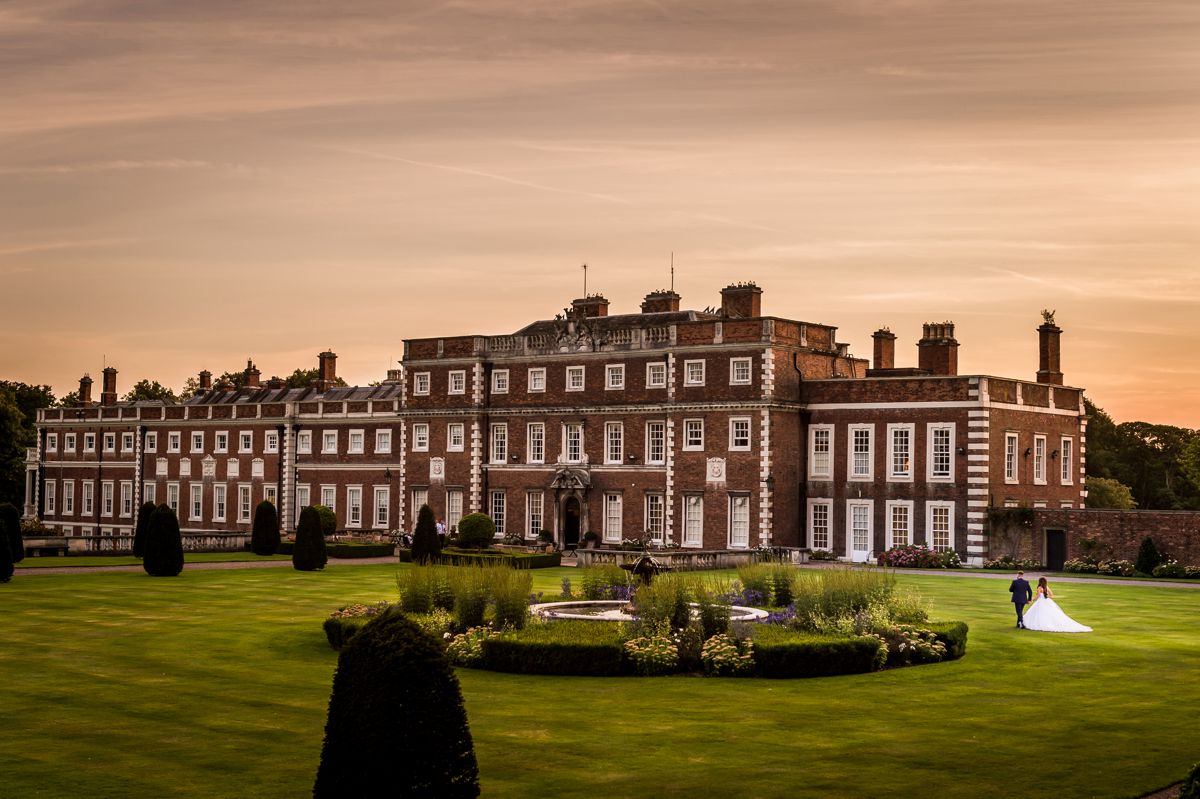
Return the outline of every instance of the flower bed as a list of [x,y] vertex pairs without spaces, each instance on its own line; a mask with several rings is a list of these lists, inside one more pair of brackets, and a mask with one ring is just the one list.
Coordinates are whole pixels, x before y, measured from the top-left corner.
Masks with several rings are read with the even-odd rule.
[[[462,550],[448,548],[443,550],[437,562],[449,565],[467,565],[471,564],[502,563],[520,569],[537,569],[561,566],[561,553],[527,553],[508,550]],[[412,562],[411,550],[401,549],[398,554],[400,562],[408,563]]]
[[938,552],[923,545],[904,545],[890,548],[878,556],[878,565],[899,568],[927,568],[931,569],[960,568],[962,564],[957,552],[950,550]]

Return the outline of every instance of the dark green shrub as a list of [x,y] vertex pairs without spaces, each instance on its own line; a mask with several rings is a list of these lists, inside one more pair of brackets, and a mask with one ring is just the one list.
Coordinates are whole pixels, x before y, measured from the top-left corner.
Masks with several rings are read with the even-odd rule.
[[280,543],[279,518],[274,503],[264,499],[255,508],[252,530],[251,543],[251,549],[256,555],[269,556],[275,553]]
[[529,600],[532,590],[532,575],[526,570],[519,570],[507,568],[494,568],[485,570],[485,575],[488,585],[488,592],[492,599],[494,616],[493,621],[496,628],[522,629],[529,618]]
[[14,564],[22,561],[25,555],[20,523],[20,513],[14,504],[6,502],[0,505],[0,534],[3,534],[3,543],[9,547],[11,560]]
[[323,569],[327,562],[327,553],[321,526],[321,517],[315,506],[307,506],[301,512],[296,532],[296,537],[292,553],[293,566],[296,570],[311,571]]
[[432,562],[436,562],[441,552],[441,543],[437,534],[435,521],[432,509],[427,505],[422,505],[418,512],[418,516],[411,549],[412,561],[419,565],[426,565]]
[[145,551],[143,561],[144,570],[151,576],[176,576],[181,573],[184,565],[184,557],[179,523],[175,511],[165,504],[161,504],[155,510],[148,521],[145,539]]
[[[371,558],[393,556],[396,548],[391,544],[370,544],[336,543],[327,546],[327,553],[329,557],[343,559]],[[278,554],[290,554],[282,553],[277,550]]]
[[322,535],[327,537],[333,535],[336,530],[336,515],[334,511],[327,506],[318,504],[313,506],[318,514],[320,521],[320,528]]
[[761,677],[778,678],[814,677],[866,673],[875,669],[881,641],[872,637],[842,637],[796,632],[780,626],[763,624],[754,628],[754,645],[753,652],[756,674]]
[[590,600],[628,599],[630,593],[630,572],[622,569],[617,564],[605,564],[585,567],[579,571],[579,579],[583,599]]
[[341,650],[334,678],[320,763],[313,792],[314,798],[388,795],[454,798],[479,796],[478,771],[460,688],[439,644],[400,611],[390,610],[364,626]]
[[515,673],[590,676],[615,676],[626,672],[623,642],[619,625],[600,622],[564,620],[530,627],[483,641],[483,667],[496,671]]
[[967,640],[969,628],[965,622],[955,621],[953,622],[931,622],[918,625],[922,628],[933,632],[937,639],[945,645],[946,649],[944,660],[955,660],[961,658],[966,653]]
[[14,574],[14,567],[11,548],[7,545],[7,522],[0,518],[0,583],[8,583]]
[[730,625],[731,611],[730,603],[714,595],[708,590],[701,589],[696,592],[696,602],[700,626],[702,634],[702,640],[707,640],[716,635],[728,633]]
[[356,634],[371,620],[367,617],[339,618],[330,617],[324,622],[323,628],[330,646],[336,651],[341,650],[352,637]]
[[1187,567],[1174,561],[1167,561],[1160,564],[1153,569],[1152,576],[1162,578],[1185,578],[1187,575]]
[[482,549],[489,547],[493,543],[496,530],[494,522],[489,515],[481,513],[474,513],[464,516],[457,525],[458,534],[457,539],[458,545],[464,548]]
[[1147,536],[1142,541],[1139,548],[1135,564],[1135,570],[1145,575],[1152,575],[1155,568],[1162,563],[1163,558],[1151,537]]
[[453,590],[454,602],[452,611],[456,627],[461,630],[465,630],[483,625],[489,599],[488,588],[488,579],[484,568],[477,566],[467,566],[453,569],[450,575]]
[[444,565],[431,571],[430,595],[434,608],[450,611],[454,608],[455,600],[454,592],[451,580],[450,569]]
[[1179,799],[1200,799],[1200,763],[1197,763],[1193,768],[1181,788],[1179,795]]
[[143,558],[145,553],[145,537],[148,527],[150,519],[156,509],[156,505],[152,502],[145,502],[139,508],[136,523],[133,545],[133,555],[138,558]]
[[794,574],[794,570],[789,566],[781,564],[772,564],[770,572],[774,607],[786,607],[792,604],[794,597],[792,585]]
[[[450,549],[443,549],[438,562],[450,565],[477,565],[495,563],[502,563],[515,569],[535,569],[555,567],[561,565],[561,553],[522,553],[500,552],[462,552]],[[413,563],[411,550],[402,549],[397,552],[399,563]]]

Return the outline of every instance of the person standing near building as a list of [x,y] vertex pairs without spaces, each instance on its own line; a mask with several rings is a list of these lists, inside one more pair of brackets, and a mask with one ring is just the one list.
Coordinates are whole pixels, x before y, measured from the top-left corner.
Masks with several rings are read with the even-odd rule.
[[1024,608],[1032,599],[1032,591],[1029,583],[1025,580],[1023,571],[1018,571],[1016,578],[1011,582],[1009,590],[1011,594],[1011,600],[1014,605],[1017,619],[1016,628],[1025,629],[1023,614]]
[[436,529],[439,540],[441,546],[445,546],[446,540],[446,526],[443,520],[439,519],[436,524]]

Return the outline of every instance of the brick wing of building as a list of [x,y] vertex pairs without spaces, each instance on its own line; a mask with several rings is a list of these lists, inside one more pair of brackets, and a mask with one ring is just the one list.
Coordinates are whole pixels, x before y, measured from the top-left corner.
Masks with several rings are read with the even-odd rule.
[[875,333],[874,365],[850,355],[834,327],[761,315],[761,288],[741,283],[723,288],[718,309],[681,310],[679,294],[663,290],[647,295],[638,313],[611,315],[604,296],[579,298],[560,314],[504,336],[468,335],[405,341],[403,361],[379,387],[336,388],[334,353],[320,353],[318,380],[304,390],[259,383],[258,369],[248,363],[243,389],[212,387],[210,374],[201,372],[199,393],[182,403],[117,402],[116,369],[106,369],[100,403],[91,403],[91,380],[81,380],[79,407],[41,411],[39,447],[29,453],[26,510],[90,549],[125,548],[139,502],[166,502],[178,510],[185,534],[219,536],[247,535],[254,505],[265,498],[279,504],[286,527],[293,527],[300,507],[320,503],[335,509],[339,529],[367,532],[412,529],[419,506],[427,503],[451,528],[464,513],[483,511],[495,518],[499,534],[535,538],[545,529],[561,546],[578,544],[591,532],[604,544],[635,538],[696,549],[743,549],[766,545],[827,549],[846,559],[864,560],[897,543],[925,543],[978,563],[986,552],[985,519],[988,506],[1075,507],[1082,504],[1084,421],[1081,390],[1062,386],[1058,329],[1049,315],[1041,328],[1041,363],[1036,382],[957,374],[957,344],[952,323],[926,324],[915,369],[895,367],[895,336],[885,329]]

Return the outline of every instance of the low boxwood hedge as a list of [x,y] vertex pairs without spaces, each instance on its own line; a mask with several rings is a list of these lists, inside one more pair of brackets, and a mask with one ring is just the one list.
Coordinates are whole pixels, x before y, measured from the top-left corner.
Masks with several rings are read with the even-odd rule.
[[[561,566],[561,553],[519,553],[492,551],[481,552],[447,549],[443,550],[436,562],[451,565],[461,565],[484,564],[495,562],[503,562],[517,569],[537,569]],[[398,553],[400,562],[412,562],[411,550],[401,549]]]
[[763,624],[755,627],[753,635],[755,671],[757,676],[772,678],[814,677],[864,673],[874,670],[877,654],[881,643],[876,639],[868,637],[840,637],[798,632],[776,625]]
[[[389,543],[375,544],[333,543],[326,546],[327,556],[331,558],[348,559],[363,558],[386,557],[395,555],[395,546]],[[292,555],[294,547],[294,542],[284,541],[279,544],[276,554]]]
[[621,629],[618,625],[598,622],[564,620],[507,633],[483,642],[482,668],[500,672],[584,676],[616,676],[627,672]]
[[920,625],[925,629],[932,631],[938,640],[942,642],[947,649],[943,660],[955,660],[961,658],[965,654],[969,627],[965,622],[957,621],[949,622],[933,622]]

